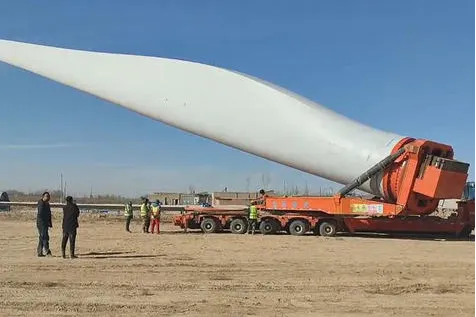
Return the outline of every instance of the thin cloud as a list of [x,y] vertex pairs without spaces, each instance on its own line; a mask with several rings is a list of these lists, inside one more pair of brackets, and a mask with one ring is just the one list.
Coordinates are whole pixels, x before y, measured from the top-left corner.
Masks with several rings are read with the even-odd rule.
[[97,163],[93,163],[90,165],[94,167],[109,168],[116,168],[125,169],[134,168],[138,168],[138,166],[129,164],[112,163],[102,162],[95,162]]
[[0,150],[24,150],[43,149],[49,149],[68,148],[81,146],[83,145],[64,143],[54,143],[50,144],[0,144]]
[[28,143],[24,144],[20,143],[0,144],[0,150],[29,150],[54,149],[71,148],[84,147],[88,146],[89,147],[100,146],[109,145],[107,146],[116,145],[124,146],[127,145],[135,145],[140,144],[142,147],[142,144],[138,142],[134,141],[103,141],[101,142],[74,143],[57,142],[59,143],[40,143],[36,144]]

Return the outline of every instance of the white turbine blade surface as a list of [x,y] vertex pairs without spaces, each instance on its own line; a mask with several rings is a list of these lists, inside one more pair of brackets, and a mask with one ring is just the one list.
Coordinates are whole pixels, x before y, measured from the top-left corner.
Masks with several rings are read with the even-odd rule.
[[[5,40],[0,40],[0,61],[24,69],[106,100],[167,124],[241,150],[339,183],[346,184],[388,155],[402,136],[378,130],[349,119],[305,98],[284,89],[251,76],[228,70],[203,64],[164,58],[74,50]],[[381,175],[363,185],[360,189],[381,196]]]

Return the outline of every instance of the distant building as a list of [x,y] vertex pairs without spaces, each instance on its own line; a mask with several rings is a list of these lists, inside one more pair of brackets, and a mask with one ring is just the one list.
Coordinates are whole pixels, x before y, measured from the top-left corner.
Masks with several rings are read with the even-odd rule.
[[211,203],[210,195],[207,193],[195,193],[191,194],[181,194],[180,197],[180,204],[183,205],[200,205],[206,203]]
[[[255,192],[234,192],[224,191],[222,192],[213,192],[211,195],[211,204],[214,206],[238,205],[249,205],[251,201],[256,199],[259,197],[259,193]],[[270,191],[266,193],[270,196],[274,195],[274,191]]]
[[[258,192],[240,192],[220,191],[222,192],[204,193],[182,193],[160,192],[153,193],[148,196],[149,200],[152,201],[159,200],[165,205],[196,205],[209,204],[213,206],[242,205],[249,205],[251,201],[256,199],[260,196]],[[266,193],[270,196],[274,196],[274,191],[269,191]]]
[[193,194],[181,193],[160,192],[156,193],[149,194],[149,200],[153,201],[157,200],[161,201],[165,205],[199,205],[205,203],[211,203],[210,195],[207,193],[191,193]]
[[152,201],[158,200],[162,202],[165,205],[180,205],[180,193],[163,192],[159,192],[157,193],[153,193],[148,196],[149,200]]

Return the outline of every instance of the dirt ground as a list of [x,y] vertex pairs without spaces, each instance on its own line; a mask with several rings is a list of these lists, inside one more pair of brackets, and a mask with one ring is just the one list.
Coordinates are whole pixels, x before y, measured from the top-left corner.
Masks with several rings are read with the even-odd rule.
[[474,316],[475,302],[474,242],[356,237],[325,238],[313,236],[297,237],[285,235],[272,236],[219,234],[183,233],[171,224],[163,224],[161,235],[141,234],[139,222],[132,223],[133,234],[125,232],[122,219],[85,215],[81,216],[77,244],[78,259],[61,259],[60,254],[60,219],[55,219],[50,240],[53,258],[36,258],[37,233],[33,214],[0,214],[0,316],[287,316]]

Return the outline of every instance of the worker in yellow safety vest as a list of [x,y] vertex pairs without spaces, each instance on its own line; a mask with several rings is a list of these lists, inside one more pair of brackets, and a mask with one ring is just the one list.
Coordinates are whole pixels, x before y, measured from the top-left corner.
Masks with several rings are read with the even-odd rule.
[[150,208],[149,201],[146,197],[145,199],[142,205],[141,204],[140,215],[141,216],[143,223],[143,228],[142,226],[143,232],[144,233],[149,233],[150,219]]
[[133,210],[132,203],[130,200],[125,206],[124,215],[126,219],[126,230],[127,232],[131,232],[130,229],[130,223],[133,217]]
[[157,234],[161,233],[160,232],[160,212],[161,214],[160,206],[161,204],[159,200],[156,200],[153,204],[152,202],[151,221],[151,228],[150,232],[153,233],[154,233],[154,229],[156,225],[157,227]]
[[258,220],[258,210],[255,202],[252,202],[250,207],[249,210],[248,232],[249,234],[251,230],[251,232],[253,235],[255,232]]

